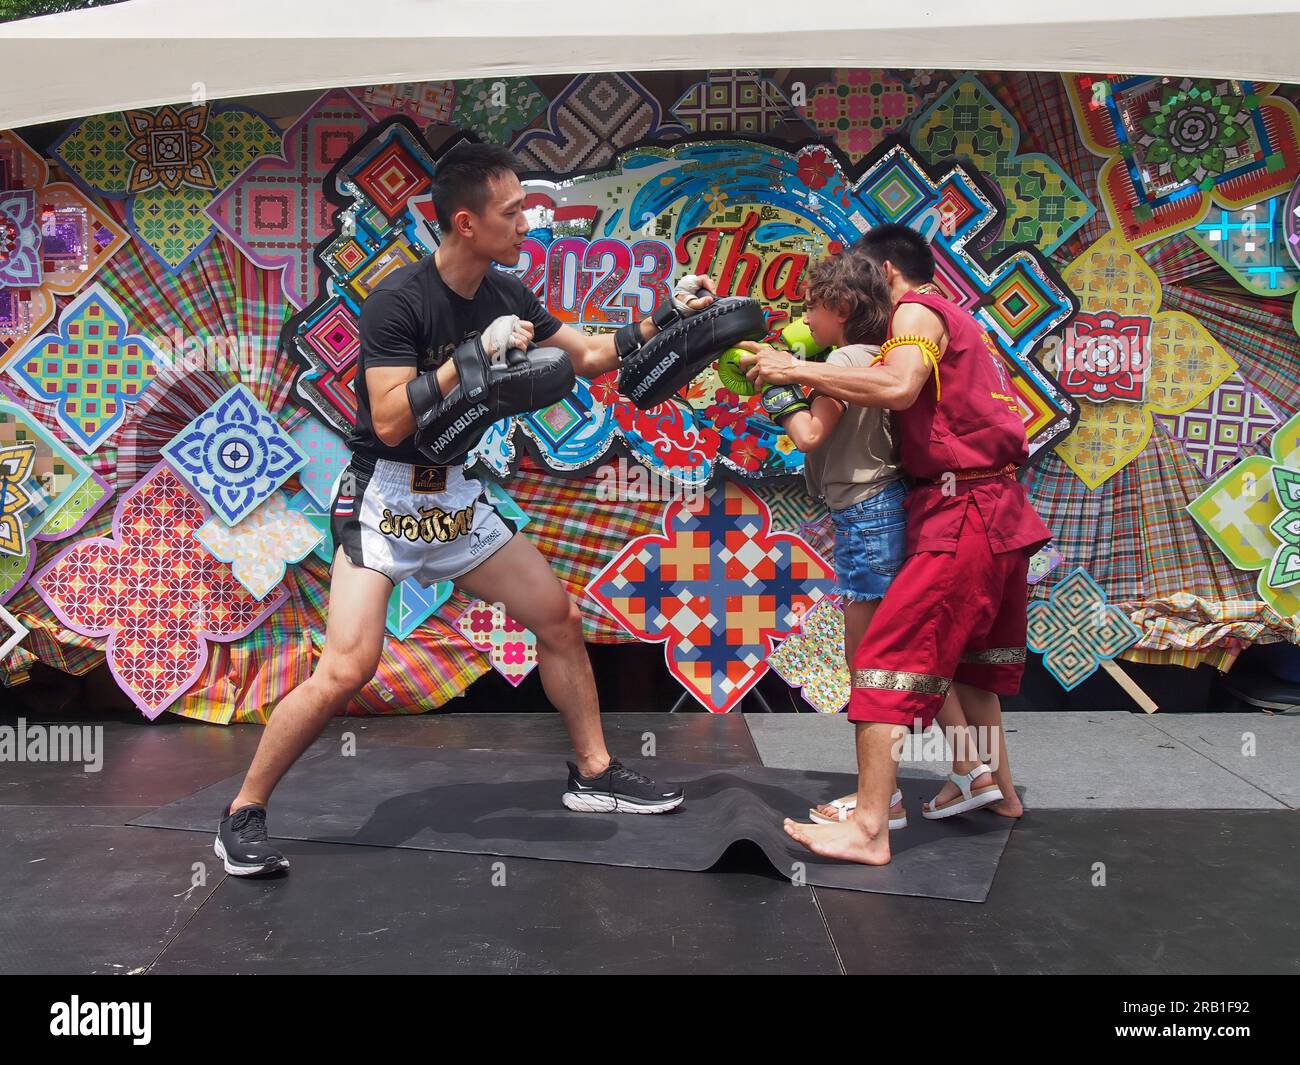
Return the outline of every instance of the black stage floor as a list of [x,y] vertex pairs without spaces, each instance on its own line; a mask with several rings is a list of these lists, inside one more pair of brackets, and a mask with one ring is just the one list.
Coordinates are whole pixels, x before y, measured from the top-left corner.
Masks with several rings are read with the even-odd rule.
[[[165,724],[106,723],[103,771],[86,774],[79,765],[0,762],[0,970],[6,973],[444,973],[448,972],[811,973],[1296,973],[1300,924],[1293,887],[1300,878],[1300,825],[1293,810],[1032,810],[1012,831],[987,900],[982,904],[794,886],[751,844],[738,844],[712,871],[697,873],[299,841],[283,844],[294,866],[288,878],[253,882],[225,876],[211,849],[211,834],[129,826],[126,822],[244,770],[261,733],[258,727],[217,728],[171,719]],[[568,743],[554,715],[476,715],[334,720],[320,743],[336,746],[350,730],[359,744],[495,749],[555,754],[560,774]],[[762,764],[743,716],[610,714],[605,719],[612,750],[635,756],[651,731],[662,759],[726,766]]]

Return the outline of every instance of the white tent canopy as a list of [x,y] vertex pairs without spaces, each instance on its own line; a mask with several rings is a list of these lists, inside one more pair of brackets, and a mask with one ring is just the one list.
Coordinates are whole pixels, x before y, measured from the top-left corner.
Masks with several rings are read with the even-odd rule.
[[1094,0],[1056,5],[1037,0],[927,0],[921,5],[845,0],[792,4],[787,0],[660,0],[607,4],[561,0],[130,0],[122,4],[0,25],[0,128],[188,100],[200,92],[208,99],[341,86],[503,75],[682,69],[867,67],[1114,72],[1240,77],[1263,81],[1300,82],[1300,0]]

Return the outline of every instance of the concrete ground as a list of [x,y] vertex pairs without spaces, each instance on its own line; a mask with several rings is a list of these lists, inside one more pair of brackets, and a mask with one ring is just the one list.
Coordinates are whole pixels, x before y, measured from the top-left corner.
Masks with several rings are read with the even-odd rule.
[[[1049,810],[1163,809],[1295,809],[1300,806],[1300,715],[1241,714],[1168,714],[1060,712],[1046,713],[1023,712],[1004,715],[1009,761],[1027,807]],[[855,766],[851,724],[840,715],[747,714],[745,720],[765,766],[852,772]],[[932,761],[905,761],[915,773],[942,777],[948,768]]]

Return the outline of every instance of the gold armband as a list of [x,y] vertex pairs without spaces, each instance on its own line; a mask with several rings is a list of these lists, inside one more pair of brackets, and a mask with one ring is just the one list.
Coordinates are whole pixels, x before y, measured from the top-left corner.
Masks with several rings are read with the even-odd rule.
[[884,356],[895,347],[914,345],[918,347],[933,369],[936,386],[936,403],[941,397],[940,378],[939,373],[940,349],[934,341],[927,337],[919,335],[903,335],[889,338],[882,344],[878,358],[883,360]]

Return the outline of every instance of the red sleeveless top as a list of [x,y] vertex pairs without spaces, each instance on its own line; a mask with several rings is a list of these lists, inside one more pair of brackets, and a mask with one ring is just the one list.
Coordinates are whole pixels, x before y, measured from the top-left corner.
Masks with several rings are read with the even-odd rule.
[[992,552],[1041,547],[1052,535],[1029,502],[1024,487],[1013,476],[991,476],[962,480],[961,472],[1025,465],[1029,451],[1015,390],[990,337],[971,314],[940,295],[910,291],[898,303],[919,303],[942,317],[949,341],[939,363],[937,396],[933,374],[911,408],[892,412],[902,468],[916,483],[907,499],[908,524],[907,551],[955,551],[967,504],[975,504],[983,517]]

